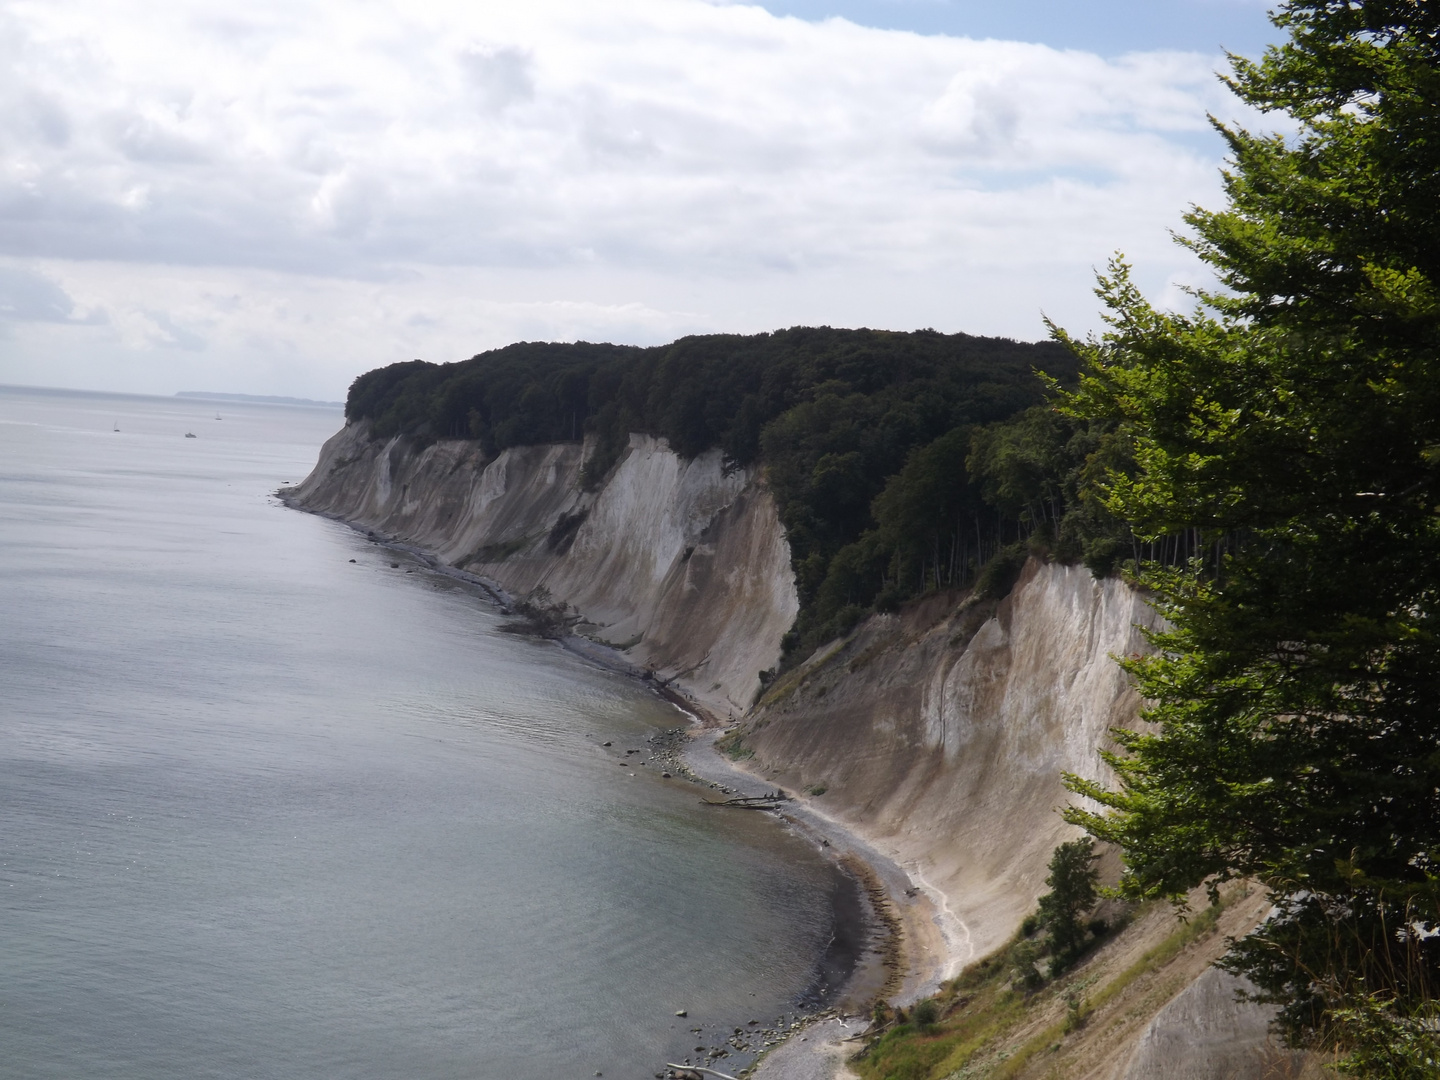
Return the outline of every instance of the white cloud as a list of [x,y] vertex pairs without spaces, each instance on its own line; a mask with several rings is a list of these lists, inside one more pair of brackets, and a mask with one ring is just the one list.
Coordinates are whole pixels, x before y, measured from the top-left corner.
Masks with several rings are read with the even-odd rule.
[[1212,74],[1216,58],[1180,53],[1135,54],[1116,61],[1034,45],[875,31],[838,20],[817,24],[696,0],[536,0],[526,3],[256,1],[240,9],[211,1],[49,0],[8,4],[0,18],[0,252],[11,269],[57,283],[105,325],[16,323],[0,350],[0,381],[79,382],[73,355],[109,352],[138,389],[174,375],[173,351],[186,351],[198,386],[207,365],[232,388],[335,395],[362,368],[415,355],[452,360],[516,336],[651,341],[693,330],[755,330],[804,322],[1038,335],[1040,308],[1082,327],[1095,324],[1089,268],[1124,247],[1156,280],[1194,278],[1193,260],[1166,240],[1189,202],[1218,203],[1218,140],[1206,136],[1205,112],[1236,112]]

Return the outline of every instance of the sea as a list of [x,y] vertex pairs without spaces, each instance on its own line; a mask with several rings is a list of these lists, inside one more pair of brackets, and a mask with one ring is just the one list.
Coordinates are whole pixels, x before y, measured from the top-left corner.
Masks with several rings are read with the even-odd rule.
[[[649,737],[687,721],[647,688],[554,646],[500,631],[503,618],[482,592],[373,542],[341,523],[285,508],[273,492],[304,477],[343,416],[332,408],[38,390],[0,387],[0,1076],[74,1080],[262,1078],[554,1080],[598,1076],[640,1080],[717,1045],[736,1027],[772,1026],[815,1004],[846,881],[813,845],[764,815],[704,807],[698,787],[617,762],[645,760]],[[733,1074],[749,1059],[735,1054],[713,1064]]]

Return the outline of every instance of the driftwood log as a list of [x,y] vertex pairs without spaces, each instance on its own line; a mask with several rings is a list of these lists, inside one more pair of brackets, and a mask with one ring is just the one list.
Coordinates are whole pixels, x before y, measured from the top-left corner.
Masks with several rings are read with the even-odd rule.
[[682,1076],[687,1073],[696,1074],[709,1074],[723,1080],[738,1080],[736,1078],[712,1069],[696,1066],[679,1065],[672,1063],[666,1063],[667,1067],[676,1071],[677,1075]]
[[778,793],[773,795],[747,797],[743,796],[722,800],[717,800],[702,798],[701,802],[706,805],[766,811],[776,810],[781,802],[786,801],[785,796]]

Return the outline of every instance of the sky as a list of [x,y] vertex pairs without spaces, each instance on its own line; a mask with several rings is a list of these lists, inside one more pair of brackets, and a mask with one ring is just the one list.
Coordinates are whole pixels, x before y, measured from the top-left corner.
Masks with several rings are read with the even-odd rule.
[[1121,251],[1154,302],[1183,308],[1209,276],[1173,237],[1190,205],[1220,206],[1224,144],[1206,117],[1264,128],[1219,82],[1226,50],[1254,57],[1279,38],[1260,0],[771,0],[765,7],[725,0],[225,0],[0,0],[0,383],[170,394],[184,389],[341,399],[356,374],[401,359],[452,362],[519,339],[659,344],[693,332],[756,332],[797,325],[944,330],[1039,340],[1046,316],[1078,334],[1101,328],[1093,275]]

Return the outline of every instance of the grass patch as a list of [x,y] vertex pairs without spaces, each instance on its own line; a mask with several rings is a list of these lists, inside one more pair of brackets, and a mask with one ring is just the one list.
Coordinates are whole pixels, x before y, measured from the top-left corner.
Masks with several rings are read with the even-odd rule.
[[754,757],[754,749],[743,745],[743,734],[737,730],[723,736],[715,742],[716,747],[732,761],[746,760]]
[[1140,959],[1107,984],[1094,996],[1092,1008],[1098,1008],[1116,997],[1137,979],[1164,966],[1180,954],[1185,947],[1214,931],[1226,903],[1223,899],[1219,904],[1209,906],[1183,923],[1162,941],[1142,955]]
[[[862,1080],[1013,1080],[1042,1065],[1043,1056],[1061,1051],[1067,1039],[1083,1030],[1091,1016],[1141,978],[1164,969],[1192,944],[1215,933],[1225,901],[1196,913],[1127,967],[1107,980],[1101,974],[1045,980],[1032,993],[1025,990],[1023,974],[1033,968],[1034,943],[1021,933],[999,952],[970,966],[942,988],[935,1001],[941,1019],[926,1029],[901,1015],[851,1063]],[[1020,1033],[1039,1016],[1059,1005],[1058,999],[1065,1001],[1065,1010],[1052,1022],[1022,1038]]]
[[[758,706],[768,708],[780,705],[802,686],[806,673],[803,669],[794,669],[771,682],[767,685],[763,685],[758,701]],[[762,684],[766,673],[761,673]]]
[[889,636],[883,635],[878,640],[874,642],[849,661],[847,665],[847,670],[851,675],[861,670],[874,660],[892,647],[896,643]]
[[975,1058],[1004,1037],[1007,1032],[1026,1019],[1029,1011],[1026,996],[1010,989],[1016,940],[1002,951],[966,968],[961,975],[941,988],[935,999],[941,1019],[926,1032],[899,1015],[896,1024],[864,1050],[853,1066],[864,1080],[929,1080],[933,1077],[946,1077],[969,1066]]
[[[833,641],[806,663],[788,668],[761,673],[761,687],[757,695],[756,707],[774,707],[783,703],[798,690],[804,690],[813,684],[852,640],[854,634],[848,634]],[[828,691],[822,686],[816,693],[817,698]]]

